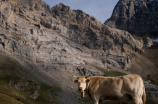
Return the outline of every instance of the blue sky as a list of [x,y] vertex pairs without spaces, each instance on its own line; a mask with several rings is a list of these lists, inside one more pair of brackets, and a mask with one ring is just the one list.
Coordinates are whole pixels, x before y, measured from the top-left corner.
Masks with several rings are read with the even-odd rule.
[[79,9],[92,16],[93,16],[99,20],[103,23],[109,18],[110,18],[111,15],[114,8],[114,7],[118,1],[119,0],[42,0],[44,1],[52,7],[57,4],[62,3],[68,6],[70,6],[71,9]]

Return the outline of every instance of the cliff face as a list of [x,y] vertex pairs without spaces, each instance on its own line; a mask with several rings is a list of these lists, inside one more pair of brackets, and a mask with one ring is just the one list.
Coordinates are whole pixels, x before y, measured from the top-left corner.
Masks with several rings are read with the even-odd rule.
[[[21,57],[34,63],[44,69],[55,68],[60,68],[65,70],[69,69],[72,70],[76,70],[76,68],[82,64],[92,63],[101,67],[106,68],[109,66],[114,66],[119,67],[124,69],[128,69],[132,63],[130,57],[133,52],[142,52],[142,43],[133,39],[131,35],[128,32],[110,28],[111,27],[106,26],[100,22],[95,18],[79,10],[72,10],[67,6],[63,4],[59,4],[51,8],[43,2],[39,0],[33,1],[28,1],[9,0],[7,1],[1,1],[1,14],[0,18],[1,38],[1,48],[8,53],[12,55],[16,55],[17,57]],[[111,58],[115,56],[117,58]]]
[[120,29],[129,31],[131,33],[142,35],[146,35],[154,37],[158,37],[157,32],[158,34],[158,0],[119,0],[113,11],[113,13],[110,19],[105,22],[108,26],[113,27]]

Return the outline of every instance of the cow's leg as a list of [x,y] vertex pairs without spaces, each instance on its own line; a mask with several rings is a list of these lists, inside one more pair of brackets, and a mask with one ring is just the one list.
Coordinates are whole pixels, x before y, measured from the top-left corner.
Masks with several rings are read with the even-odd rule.
[[99,96],[95,95],[94,94],[93,99],[94,104],[99,104]]
[[134,104],[139,104],[139,100],[136,96],[134,99],[133,97]]
[[134,97],[134,99],[133,99],[135,104],[143,104],[143,102],[141,96],[139,97]]
[[142,98],[140,98],[139,101],[140,104],[143,104]]
[[[139,89],[137,90],[136,90],[132,97],[134,101],[135,104],[143,104],[142,98],[143,92],[143,91]],[[137,91],[137,92],[136,93],[136,91]]]

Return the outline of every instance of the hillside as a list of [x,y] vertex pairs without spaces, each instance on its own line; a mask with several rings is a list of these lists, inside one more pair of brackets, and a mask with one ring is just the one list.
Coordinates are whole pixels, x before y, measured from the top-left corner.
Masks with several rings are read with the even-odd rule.
[[[68,6],[61,3],[51,7],[41,0],[0,0],[0,60],[0,75],[1,73],[0,81],[1,85],[0,96],[4,96],[1,100],[8,104],[15,103],[20,104],[24,103],[33,104],[43,104],[44,102],[47,104],[53,103],[54,104],[69,104],[67,103],[80,104],[83,102],[87,104],[91,103],[87,99],[81,100],[81,98],[75,96],[81,96],[77,92],[77,85],[73,84],[72,79],[72,75],[85,75],[87,76],[91,75],[114,76],[122,75],[131,73],[135,73],[139,74],[146,79],[149,76],[153,74],[153,70],[155,75],[158,71],[154,71],[158,68],[151,61],[147,62],[146,67],[152,65],[154,69],[146,68],[145,71],[141,69],[144,64],[136,64],[136,62],[141,62],[149,59],[143,57],[140,61],[137,57],[142,57],[142,53],[147,49],[142,48],[147,44],[150,48],[152,44],[151,40],[147,38],[137,39],[132,36],[129,32],[111,27],[101,23],[100,21],[80,10],[73,10]],[[133,67],[138,66],[142,72],[132,70]],[[157,93],[150,97],[153,99]],[[155,90],[156,87],[153,85]],[[10,99],[9,101],[5,99]]]

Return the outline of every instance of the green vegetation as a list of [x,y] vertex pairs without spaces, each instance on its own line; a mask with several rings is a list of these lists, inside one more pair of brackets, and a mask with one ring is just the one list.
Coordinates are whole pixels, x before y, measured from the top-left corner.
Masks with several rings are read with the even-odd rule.
[[[135,104],[131,101],[108,101],[104,104]],[[146,104],[158,104],[157,102],[147,99],[147,100]]]
[[[24,69],[18,62],[1,54],[0,55],[0,97],[0,102],[3,104],[59,104],[59,99],[56,97],[58,96],[57,93],[61,91],[61,87],[60,84],[54,82],[52,86],[50,86],[46,84],[39,81],[35,80],[28,76],[21,73]],[[109,71],[103,68],[93,65],[95,68],[105,73],[107,77],[108,76],[121,76],[126,74],[120,72],[114,71]],[[105,104],[132,104],[131,102],[127,101],[106,101]],[[147,102],[147,104],[158,104],[158,103],[148,99]],[[152,82],[157,83],[157,80],[155,79],[156,78],[151,76],[149,77]],[[87,98],[83,100],[85,101],[83,102],[90,102],[88,98]],[[36,91],[37,93],[37,97],[31,97],[33,96]]]
[[148,78],[152,83],[158,86],[158,81],[157,77],[150,75],[149,74]]
[[146,104],[158,104],[158,102],[151,100],[152,99],[147,99]]
[[120,76],[127,75],[124,73],[112,70],[107,71],[109,70],[95,65],[90,64],[92,65],[91,66],[95,67],[96,69],[102,71],[100,72],[106,73],[104,74],[108,77]]
[[20,102],[9,96],[8,96],[5,94],[0,93],[0,100],[2,104],[24,104]]
[[[1,54],[0,55],[0,93],[0,102],[3,104],[59,104],[59,100],[58,100],[56,95],[54,94],[61,91],[61,88],[60,84],[54,82],[52,86],[50,86],[46,84],[39,81],[35,80],[28,76],[21,73],[22,69],[23,70],[25,69],[16,61]],[[36,95],[35,93],[36,91]]]
[[117,76],[122,76],[127,74],[116,71],[107,71],[106,69],[106,76],[112,76],[110,77]]

